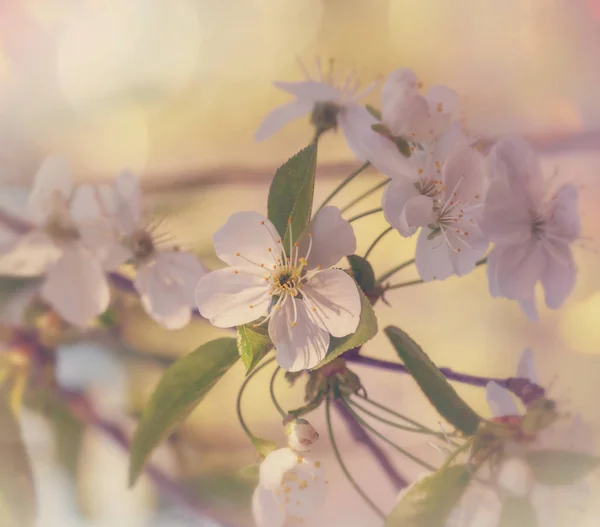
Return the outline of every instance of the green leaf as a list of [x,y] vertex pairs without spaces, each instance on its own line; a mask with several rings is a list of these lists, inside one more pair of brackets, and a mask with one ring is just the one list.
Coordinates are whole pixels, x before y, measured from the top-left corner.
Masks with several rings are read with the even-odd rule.
[[0,526],[5,527],[32,527],[36,523],[37,505],[34,481],[29,458],[21,433],[19,424],[12,410],[7,396],[4,392],[0,398]]
[[450,513],[460,500],[469,483],[471,476],[468,466],[464,463],[444,468],[417,481],[405,490],[385,523],[385,527],[441,527],[445,526]]
[[263,457],[265,457],[275,450],[277,450],[277,445],[275,442],[257,437],[253,437],[251,440],[253,445],[259,454]]
[[264,357],[273,347],[273,346],[266,330],[260,331],[263,327],[254,329],[247,325],[237,327],[237,345],[240,356],[245,366],[247,375],[255,368]]
[[364,292],[368,293],[374,290],[375,284],[375,276],[374,271],[370,263],[363,257],[356,255],[347,256],[352,272],[354,278]]
[[596,468],[600,463],[600,458],[595,456],[577,452],[547,449],[531,452],[525,456],[534,473],[536,481],[546,485],[569,485],[585,477]]
[[302,234],[311,219],[317,155],[317,143],[313,142],[291,158],[278,169],[271,184],[268,199],[268,217],[282,237],[285,248],[289,246],[289,238],[288,219],[292,219],[293,243]]
[[505,500],[499,522],[497,527],[535,527],[538,525],[536,512],[533,506],[527,498],[519,498],[513,497]]
[[361,314],[359,324],[355,333],[341,338],[332,337],[327,355],[313,370],[317,369],[330,362],[346,351],[364,344],[376,335],[378,330],[377,321],[373,308],[371,304],[360,288],[358,288],[361,300]]
[[473,435],[477,430],[480,420],[479,416],[462,400],[437,367],[429,358],[417,343],[404,332],[395,326],[387,326],[385,332],[409,372],[419,385],[421,389],[440,414],[444,418],[455,427],[466,434]]
[[377,119],[380,120],[382,119],[382,115],[380,110],[366,103],[365,107],[370,114]]
[[133,485],[139,476],[148,457],[157,444],[166,436],[174,424],[187,416],[201,401],[217,382],[233,365],[239,357],[235,338],[220,338],[204,344],[191,353],[179,359],[166,370],[143,412],[131,443],[129,475],[130,485]]

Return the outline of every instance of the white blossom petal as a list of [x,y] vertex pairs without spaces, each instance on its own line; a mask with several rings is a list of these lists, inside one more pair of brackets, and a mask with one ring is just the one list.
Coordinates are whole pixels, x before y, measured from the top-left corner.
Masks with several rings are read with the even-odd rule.
[[502,296],[512,299],[525,299],[530,297],[537,281],[541,278],[545,263],[544,251],[537,243],[506,246],[496,246],[489,255],[489,259],[492,263],[497,290]]
[[421,279],[425,281],[438,280],[443,280],[455,273],[449,253],[451,250],[445,242],[441,234],[429,240],[431,229],[425,227],[421,229],[418,237],[415,258],[416,267]]
[[252,500],[252,508],[254,520],[258,527],[283,527],[285,521],[286,515],[285,507],[283,507],[281,502],[274,493],[274,492],[259,485],[254,492]]
[[552,309],[557,309],[562,306],[566,298],[574,288],[577,274],[577,270],[570,247],[565,243],[553,243],[551,249],[547,249],[548,254],[545,260],[545,266],[541,275],[541,281],[544,289],[546,305]]
[[264,315],[271,302],[269,282],[263,277],[256,274],[252,274],[243,269],[238,272],[230,267],[209,273],[201,278],[195,290],[195,298],[200,314],[217,327],[227,328],[248,323],[257,319]]
[[314,465],[310,466],[305,459],[293,472],[293,477],[286,481],[286,486],[290,489],[289,494],[290,499],[286,506],[288,514],[294,517],[307,520],[314,516],[325,501],[327,493],[327,487],[324,477],[320,474],[316,475]]
[[295,96],[298,100],[303,101],[317,102],[338,101],[342,98],[339,90],[332,86],[323,82],[313,81],[287,82],[276,81],[273,84],[280,89]]
[[[131,171],[124,171],[115,178],[115,187],[117,203],[112,205],[116,210],[116,214],[115,219],[120,229],[126,234],[130,234],[140,227],[142,220],[142,191],[139,179]],[[104,198],[109,199],[108,194]]]
[[231,266],[252,268],[258,270],[261,265],[267,269],[271,269],[277,263],[276,259],[280,257],[282,240],[272,223],[265,217],[255,212],[249,211],[247,212],[238,212],[231,215],[227,221],[213,236],[213,242],[217,256],[223,261]]
[[484,197],[485,179],[486,174],[485,170],[485,159],[478,151],[468,146],[460,149],[446,161],[443,172],[444,182],[446,189],[445,193],[446,199],[459,200],[466,204],[475,203],[482,201]]
[[538,320],[538,315],[536,299],[533,293],[531,295],[523,299],[519,299],[519,303],[522,310],[529,319],[530,321],[534,322]]
[[298,465],[298,455],[288,448],[282,448],[269,453],[262,462],[259,469],[259,484],[269,490],[276,490],[282,483],[284,474]]
[[579,238],[581,229],[578,211],[578,189],[572,184],[565,184],[558,189],[554,196],[552,206],[551,217],[548,227],[554,236],[559,237],[567,241],[572,242]]
[[413,182],[408,182],[393,180],[386,187],[383,193],[382,200],[382,207],[386,221],[396,229],[404,236],[410,236],[415,233],[418,227],[425,226],[432,222],[434,218],[432,198],[420,194]]
[[455,274],[459,276],[463,276],[473,271],[477,262],[485,256],[490,242],[485,237],[476,223],[469,223],[465,221],[466,217],[455,224],[457,228],[464,232],[468,233],[468,235],[461,235],[451,231],[446,235],[452,242],[452,246],[456,249],[460,248],[460,251],[454,250],[449,252],[450,259],[452,263]]
[[389,141],[373,131],[371,126],[379,122],[369,112],[365,107],[357,104],[348,104],[343,108],[338,116],[338,124],[342,131],[349,147],[357,158],[364,162],[368,160],[373,156],[373,152],[381,148],[381,141]]
[[411,103],[414,97],[418,95],[418,80],[414,72],[409,69],[402,68],[394,71],[389,74],[382,88],[381,105],[382,118],[387,123],[391,124],[401,120],[406,113],[406,109]]
[[502,461],[497,469],[496,478],[496,482],[499,488],[511,496],[520,497],[525,497],[530,494],[535,484],[534,474],[532,469],[525,460],[519,457],[512,457]]
[[72,180],[70,167],[66,160],[57,156],[52,156],[45,159],[35,175],[34,185],[29,196],[27,207],[27,215],[33,221],[39,224],[44,223],[48,217],[57,207],[66,208],[72,189]]
[[0,256],[0,274],[12,276],[19,276],[23,277],[38,276],[45,273],[49,266],[61,256],[61,251],[43,230],[35,229],[20,237],[16,246],[9,252]]
[[356,239],[352,225],[342,217],[341,212],[337,207],[327,206],[317,213],[311,224],[299,239],[299,252],[300,256],[306,255],[310,242],[308,232],[312,237],[312,245],[308,260],[308,268],[313,269],[319,266],[324,269],[331,267],[336,264],[345,256],[354,254],[356,250]]
[[195,304],[194,291],[200,279],[207,271],[194,255],[185,252],[169,251],[157,254],[151,265],[141,265],[137,270],[134,285],[139,294],[143,306],[148,314],[167,329],[179,329],[188,324],[191,318],[191,309]]
[[328,331],[319,326],[306,302],[291,297],[286,299],[282,308],[277,310],[269,322],[269,335],[276,349],[276,356],[279,366],[287,371],[298,371],[315,367],[325,356],[329,346],[330,338]]
[[305,117],[312,111],[314,102],[300,102],[296,101],[278,107],[271,111],[264,119],[255,134],[255,141],[261,141],[266,140],[277,132],[288,123],[296,119]]
[[515,399],[511,392],[501,386],[494,381],[490,381],[486,386],[486,395],[487,401],[493,416],[495,417],[514,416],[520,415]]
[[431,125],[435,136],[438,136],[446,130],[452,122],[459,118],[459,111],[460,107],[458,95],[454,91],[447,87],[442,85],[435,85],[430,88],[425,95],[425,99],[428,101],[429,105],[431,120]]
[[345,271],[334,269],[329,269],[317,273],[306,283],[303,289],[304,297],[313,311],[315,320],[334,337],[343,337],[356,331],[360,320],[361,310],[361,301],[357,286],[353,279]]
[[516,376],[519,378],[524,378],[535,384],[539,383],[537,372],[536,373],[535,361],[532,348],[527,348],[522,353],[518,364]]
[[44,283],[41,290],[42,297],[51,304],[58,314],[69,323],[78,326],[85,326],[93,319],[103,313],[108,307],[110,299],[109,287],[100,262],[86,249],[80,243],[73,243],[63,248],[63,252],[60,258],[50,266]]

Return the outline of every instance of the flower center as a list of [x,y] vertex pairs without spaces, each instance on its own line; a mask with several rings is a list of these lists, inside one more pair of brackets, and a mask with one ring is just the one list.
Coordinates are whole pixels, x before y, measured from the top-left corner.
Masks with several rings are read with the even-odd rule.
[[135,258],[139,260],[143,260],[148,258],[154,254],[155,250],[155,245],[151,234],[145,230],[141,229],[133,233],[130,237],[128,241]]
[[443,182],[440,180],[420,179],[414,184],[420,194],[432,198],[437,198],[441,193],[443,189]]
[[336,129],[338,117],[342,109],[340,105],[332,101],[327,101],[325,102],[319,102],[315,103],[311,116],[311,123],[318,131],[323,132],[330,129]]

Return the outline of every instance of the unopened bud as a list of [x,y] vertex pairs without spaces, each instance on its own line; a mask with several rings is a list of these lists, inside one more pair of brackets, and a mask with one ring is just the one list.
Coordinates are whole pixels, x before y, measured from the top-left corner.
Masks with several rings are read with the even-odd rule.
[[305,452],[310,450],[319,437],[319,435],[311,424],[307,420],[300,418],[293,419],[285,423],[285,432],[288,437],[288,446],[295,451]]

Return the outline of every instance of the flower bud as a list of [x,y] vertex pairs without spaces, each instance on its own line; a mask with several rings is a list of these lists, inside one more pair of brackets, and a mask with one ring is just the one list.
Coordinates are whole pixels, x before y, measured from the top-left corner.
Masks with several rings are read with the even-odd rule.
[[288,446],[295,451],[305,452],[310,450],[319,437],[319,435],[311,424],[307,420],[300,418],[293,419],[285,423],[285,432],[288,437]]

